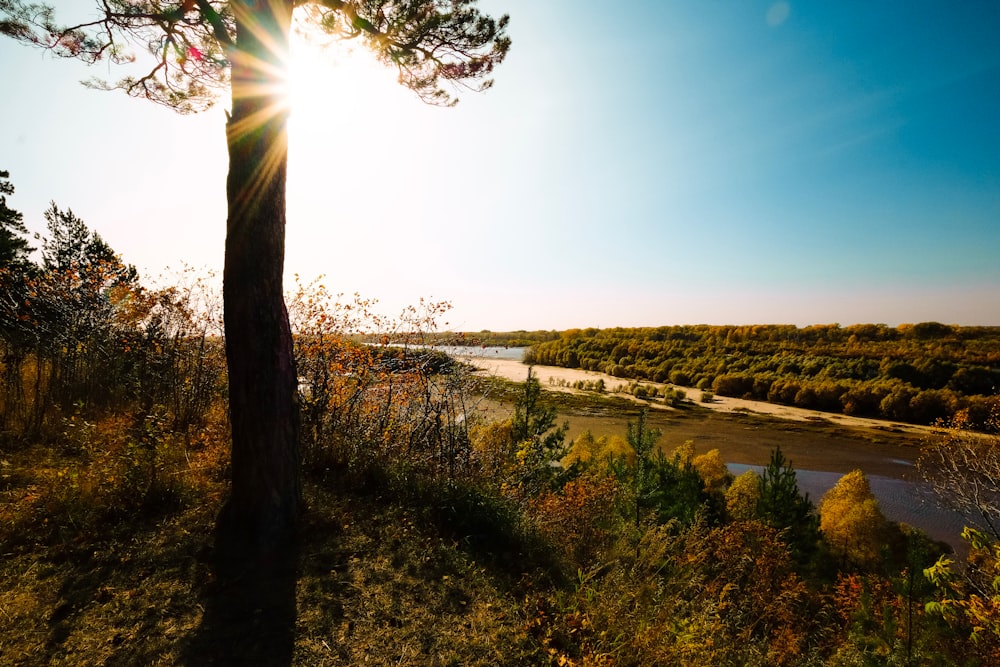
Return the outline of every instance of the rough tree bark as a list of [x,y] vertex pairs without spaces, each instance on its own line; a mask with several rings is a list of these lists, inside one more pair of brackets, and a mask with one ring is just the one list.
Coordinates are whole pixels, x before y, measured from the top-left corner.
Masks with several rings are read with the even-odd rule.
[[265,552],[283,546],[292,535],[301,503],[296,395],[297,379],[289,321],[283,298],[286,175],[287,171],[287,107],[276,82],[286,67],[292,5],[290,1],[254,0],[233,3],[237,21],[236,46],[231,54],[232,110],[226,127],[230,164],[227,182],[228,213],[224,276],[224,313],[230,396],[229,405],[232,430],[232,492],[218,519],[219,539],[237,550]]

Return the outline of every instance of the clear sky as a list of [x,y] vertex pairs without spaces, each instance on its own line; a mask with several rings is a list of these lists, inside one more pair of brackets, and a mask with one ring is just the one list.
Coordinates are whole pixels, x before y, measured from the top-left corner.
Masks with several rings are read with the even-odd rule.
[[[697,323],[897,323],[927,321],[1000,326],[1000,2],[736,2],[653,0],[487,0],[482,8],[511,15],[512,50],[488,94],[465,94],[456,109],[427,108],[363,53],[300,57],[296,61],[290,155],[287,275],[320,276],[332,290],[378,298],[389,315],[422,297],[452,301],[449,326],[457,330],[634,326]],[[204,115],[184,116],[120,94],[87,90],[76,82],[92,76],[118,78],[105,64],[87,68],[0,38],[0,169],[9,170],[16,192],[9,202],[38,231],[49,200],[72,209],[129,261],[151,276],[182,264],[221,269],[225,223],[224,100]],[[69,18],[87,17],[88,0],[60,1]]]

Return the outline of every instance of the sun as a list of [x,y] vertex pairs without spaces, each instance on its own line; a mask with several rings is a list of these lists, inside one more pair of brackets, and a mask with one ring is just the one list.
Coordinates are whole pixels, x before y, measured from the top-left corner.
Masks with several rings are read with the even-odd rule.
[[434,126],[427,121],[428,107],[397,81],[397,72],[381,64],[360,42],[323,44],[293,36],[287,81],[288,129],[288,229],[286,266],[317,266],[318,270],[303,269],[309,274],[360,275],[377,271],[369,258],[368,269],[352,265],[367,253],[344,250],[372,247],[374,237],[382,240],[379,256],[390,264],[386,240],[402,238],[420,227],[417,221],[435,193],[430,181],[435,171],[435,151],[426,144],[434,135]]
[[387,84],[395,85],[393,73],[389,69],[377,62],[374,55],[366,50],[362,44],[328,39],[324,40],[293,34],[291,45],[287,78],[287,102],[293,115],[313,113],[316,109],[326,109],[328,114],[333,107],[343,112],[346,106],[357,106],[354,102],[348,105],[348,100],[372,100],[369,106],[383,96]]

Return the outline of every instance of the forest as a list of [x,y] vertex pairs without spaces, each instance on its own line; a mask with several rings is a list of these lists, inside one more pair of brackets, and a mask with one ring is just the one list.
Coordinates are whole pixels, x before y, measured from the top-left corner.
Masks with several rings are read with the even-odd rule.
[[[818,503],[799,493],[793,462],[775,449],[762,473],[730,474],[717,450],[699,451],[694,442],[665,442],[640,412],[622,434],[585,434],[571,441],[536,378],[513,384],[486,381],[424,347],[448,305],[425,302],[390,319],[376,314],[374,302],[331,295],[321,282],[298,284],[286,297],[293,328],[306,511],[292,570],[279,586],[219,581],[208,564],[214,515],[226,493],[230,462],[226,372],[218,281],[187,268],[153,287],[72,211],[52,204],[34,254],[19,213],[6,203],[14,188],[3,174],[0,208],[0,553],[0,660],[18,664],[169,664],[650,665],[991,665],[1000,662],[1000,547],[996,442],[988,435],[958,428],[925,446],[924,466],[942,496],[969,514],[966,563],[918,531],[885,519],[861,470],[846,475]],[[531,351],[535,361],[592,364],[608,339],[623,368],[652,367],[655,350],[693,351],[664,372],[698,375],[715,358],[713,383],[781,358],[814,382],[835,381],[822,368],[808,375],[813,359],[834,360],[844,374],[908,363],[918,372],[912,391],[951,392],[966,399],[974,378],[995,373],[994,331],[922,326],[908,328],[673,328],[637,334],[568,333]],[[507,414],[491,418],[478,408],[486,397],[509,407]],[[934,388],[919,383],[944,366]],[[383,343],[358,345],[360,334]],[[986,496],[963,494],[975,485]]]
[[882,324],[793,326],[678,326],[647,328],[575,329],[562,332],[558,339],[536,343],[526,353],[525,362],[603,372],[618,377],[695,387],[720,395],[779,403],[810,409],[923,424],[959,419],[978,428],[986,428],[1000,406],[1000,328],[952,326],[931,322],[891,327]]

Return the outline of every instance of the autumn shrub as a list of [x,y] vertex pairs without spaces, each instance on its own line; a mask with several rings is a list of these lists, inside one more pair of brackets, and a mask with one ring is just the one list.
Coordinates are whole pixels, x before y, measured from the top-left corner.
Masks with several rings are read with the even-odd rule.
[[302,456],[308,469],[319,470],[332,466],[348,467],[363,475],[366,469],[399,465],[421,474],[458,478],[468,476],[475,469],[468,417],[475,412],[469,398],[466,375],[443,354],[424,348],[424,333],[434,328],[437,320],[448,308],[447,303],[425,303],[406,309],[398,319],[388,319],[375,313],[375,301],[331,295],[320,282],[298,286],[289,299],[289,315],[293,329],[296,361],[299,375]]
[[218,423],[214,420],[192,435],[173,430],[167,417],[163,413],[137,416],[111,415],[93,421],[74,414],[65,419],[62,431],[54,445],[34,445],[16,454],[25,479],[10,491],[19,495],[0,512],[0,541],[12,547],[30,540],[50,543],[79,538],[112,522],[138,520],[170,514],[198,500],[219,495],[228,453],[228,430],[221,408]]
[[740,398],[749,398],[753,397],[754,379],[752,376],[744,374],[726,374],[715,377],[713,383],[712,390],[719,395]]
[[842,574],[838,575],[833,591],[834,607],[844,635],[841,639],[836,653],[831,660],[832,664],[854,664],[849,661],[865,655],[888,664],[891,658],[899,659],[904,640],[900,598],[893,589],[890,581],[880,576],[868,574]]
[[681,406],[687,400],[687,395],[685,391],[677,388],[668,388],[664,390],[664,403],[665,403],[673,407]]
[[705,484],[705,492],[723,494],[733,479],[721,456],[720,452],[717,448],[695,456],[691,460],[691,464],[698,473]]
[[622,491],[618,479],[608,474],[597,472],[570,481],[557,491],[548,491],[532,500],[527,514],[541,532],[555,545],[575,567],[589,567],[607,552],[622,519],[618,506],[622,503]]
[[757,522],[738,522],[713,528],[698,520],[685,529],[678,521],[645,525],[636,549],[629,539],[617,543],[605,561],[580,570],[573,586],[538,604],[535,612],[528,611],[528,630],[542,644],[553,664],[576,665],[780,665],[819,664],[830,642],[821,630],[829,612],[823,603],[796,574],[794,563],[778,531]]
[[906,384],[896,384],[892,388],[882,399],[879,406],[879,410],[882,416],[891,419],[904,421],[910,418],[910,410],[911,400],[915,397],[917,392]]
[[843,412],[847,415],[875,417],[879,415],[879,407],[884,395],[879,389],[868,384],[859,384],[853,386],[840,396]]
[[528,610],[527,630],[541,646],[551,664],[619,666],[665,664],[678,664],[679,653],[675,644],[675,620],[682,618],[688,606],[681,598],[674,599],[666,575],[670,560],[683,549],[684,542],[675,525],[649,527],[636,547],[629,541],[620,545],[603,563],[579,571],[573,586],[556,591],[553,596],[536,600],[534,611]]
[[724,494],[728,516],[733,520],[749,520],[754,518],[761,492],[759,480],[759,476],[751,469],[733,479]]
[[819,505],[820,529],[833,554],[841,559],[844,564],[849,563],[869,569],[875,568],[884,555],[880,552],[886,541],[888,524],[871,489],[867,478],[861,470],[855,470],[840,478],[836,484],[824,495]]
[[671,384],[683,386],[691,386],[691,376],[683,370],[675,369],[670,372],[668,378]]
[[731,654],[726,661],[747,664],[754,662],[771,665],[794,665],[808,653],[810,634],[816,621],[814,603],[805,584],[796,573],[794,560],[779,531],[756,521],[728,523],[712,530],[705,539],[708,552],[703,568],[704,584],[701,594],[706,605],[714,605],[714,613],[709,626]]
[[794,379],[780,379],[773,382],[769,390],[767,401],[789,405],[795,405],[797,396],[801,390],[800,382]]
[[512,420],[478,420],[470,427],[469,435],[474,456],[480,463],[481,468],[490,474],[483,479],[484,484],[501,488],[512,481],[513,471],[516,465],[516,454],[517,448],[512,433]]
[[869,572],[840,573],[832,587],[830,600],[835,614],[829,625],[839,632],[826,664],[839,667],[861,664],[920,665],[947,667],[957,664],[993,664],[973,659],[963,641],[946,627],[941,620],[925,610],[923,593],[919,597],[912,594],[912,582],[920,582],[921,591],[927,586],[922,573],[904,568],[897,576],[891,577]]
[[151,305],[144,329],[147,343],[137,351],[141,382],[137,390],[140,407],[148,412],[154,406],[162,406],[167,410],[173,429],[185,431],[202,427],[209,419],[209,414],[225,396],[227,379],[222,320],[222,299],[217,277],[210,272],[199,272],[187,266],[166,279],[168,284],[150,293]]

